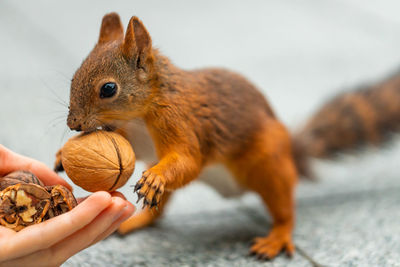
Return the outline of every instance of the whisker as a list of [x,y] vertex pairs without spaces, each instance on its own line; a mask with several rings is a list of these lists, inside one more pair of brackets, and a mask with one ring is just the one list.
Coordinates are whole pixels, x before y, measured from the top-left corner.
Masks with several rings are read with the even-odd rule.
[[60,71],[56,69],[51,70],[55,72],[63,78],[64,78],[64,80],[66,83],[67,81],[69,85],[71,82],[70,76],[69,78],[67,75]]
[[46,126],[44,130],[42,135],[39,137],[39,141],[38,141],[37,145],[40,145],[43,141],[51,132],[51,130],[52,130],[61,123],[65,119],[64,116],[59,116],[49,121],[48,126]]
[[54,99],[50,99],[49,97],[49,100],[52,100],[64,107],[68,108],[68,103],[64,100],[58,95],[57,94],[47,83],[43,78],[40,78],[41,81],[45,86],[53,95],[56,98]]
[[63,145],[65,137],[66,134],[69,129],[69,128],[65,126],[63,132],[61,139],[60,138],[60,143],[59,147],[61,148]]
[[64,120],[66,120],[66,116],[65,115],[61,115],[59,116],[58,116],[48,122],[49,125],[51,125],[57,122],[57,124]]

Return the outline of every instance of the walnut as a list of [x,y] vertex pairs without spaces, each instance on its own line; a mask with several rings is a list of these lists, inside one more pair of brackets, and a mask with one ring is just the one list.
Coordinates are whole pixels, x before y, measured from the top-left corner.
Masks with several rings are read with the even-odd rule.
[[0,225],[7,227],[16,231],[20,231],[27,226],[39,223],[66,212],[74,208],[77,204],[76,199],[70,191],[62,185],[50,186],[46,186],[32,173],[24,171],[16,171],[0,179]]
[[0,189],[1,191],[8,187],[9,186],[14,185],[18,183],[31,183],[39,185],[43,187],[44,185],[35,175],[27,171],[15,171],[0,179]]
[[97,131],[89,133],[85,133],[72,138],[66,142],[64,146],[61,150],[61,163],[69,178],[77,185],[90,192],[101,191],[114,191],[125,184],[132,174],[135,166],[135,155],[129,142],[123,137],[117,133],[104,131]]

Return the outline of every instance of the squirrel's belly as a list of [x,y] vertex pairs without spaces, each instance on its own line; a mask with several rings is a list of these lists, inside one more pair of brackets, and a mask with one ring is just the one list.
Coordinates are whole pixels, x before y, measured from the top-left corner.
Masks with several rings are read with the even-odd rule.
[[153,164],[157,162],[157,158],[153,142],[150,136],[144,121],[138,119],[124,124],[123,126],[120,126],[126,134],[126,138],[128,139],[132,146],[135,153],[136,158],[141,161],[143,161],[149,164]]
[[215,189],[218,193],[224,197],[236,197],[241,195],[245,192],[244,188],[239,186],[235,179],[227,169],[221,163],[216,165],[212,165],[204,169],[200,175],[199,180],[209,185]]

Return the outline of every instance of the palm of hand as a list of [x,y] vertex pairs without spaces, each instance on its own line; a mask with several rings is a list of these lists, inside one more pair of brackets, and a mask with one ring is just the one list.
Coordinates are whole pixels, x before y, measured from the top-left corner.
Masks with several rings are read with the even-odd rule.
[[[73,255],[91,245],[105,238],[117,229],[120,223],[129,217],[135,209],[133,205],[123,199],[123,196],[118,192],[111,194],[104,192],[98,192],[93,194],[83,201],[75,208],[71,211],[39,224],[30,226],[18,232],[8,229],[4,227],[0,227],[0,265],[3,263],[8,266],[30,265],[33,261],[38,266],[48,266],[59,265]],[[0,177],[10,172],[21,169],[27,170],[32,172],[36,175],[47,185],[61,184],[71,188],[63,179],[53,172],[42,163],[37,161],[14,153],[0,145]]]

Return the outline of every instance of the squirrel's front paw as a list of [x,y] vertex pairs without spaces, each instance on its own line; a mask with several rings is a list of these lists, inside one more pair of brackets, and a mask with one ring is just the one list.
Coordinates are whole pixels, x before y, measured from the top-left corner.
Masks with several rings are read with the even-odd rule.
[[52,169],[56,172],[60,172],[65,170],[64,169],[61,161],[61,148],[56,154],[56,158],[54,166],[54,169]]
[[138,201],[140,201],[144,196],[143,207],[150,206],[150,208],[155,207],[160,203],[161,196],[164,192],[165,181],[164,177],[155,173],[150,170],[146,170],[148,171],[143,172],[142,178],[136,183],[134,190],[138,196]]

